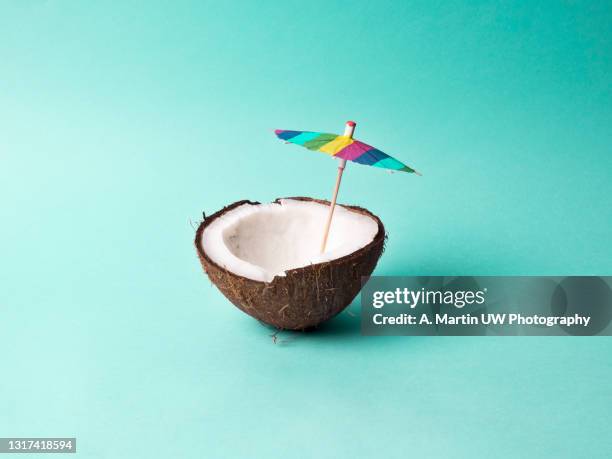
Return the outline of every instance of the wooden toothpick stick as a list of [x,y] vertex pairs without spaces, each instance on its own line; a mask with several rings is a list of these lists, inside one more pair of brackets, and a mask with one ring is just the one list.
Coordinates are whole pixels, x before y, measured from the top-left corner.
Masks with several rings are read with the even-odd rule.
[[[321,248],[321,253],[325,252],[327,241],[328,238],[338,193],[341,182],[343,172],[346,166],[347,160],[339,158],[338,172],[335,186],[326,224],[324,230]],[[352,138],[356,124],[354,121],[347,121],[345,127],[344,136]]]

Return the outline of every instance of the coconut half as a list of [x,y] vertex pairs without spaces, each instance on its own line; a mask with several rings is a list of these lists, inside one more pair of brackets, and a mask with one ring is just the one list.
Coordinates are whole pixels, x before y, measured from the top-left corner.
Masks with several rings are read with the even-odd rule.
[[196,249],[203,267],[211,280],[232,303],[245,312],[263,322],[284,329],[305,329],[313,327],[334,316],[350,304],[360,290],[362,277],[371,275],[382,252],[385,237],[384,228],[380,219],[365,209],[353,206],[336,206],[325,253],[319,253],[322,234],[330,202],[301,197],[276,200],[269,204],[245,201],[236,202],[205,219],[198,228],[195,240]]

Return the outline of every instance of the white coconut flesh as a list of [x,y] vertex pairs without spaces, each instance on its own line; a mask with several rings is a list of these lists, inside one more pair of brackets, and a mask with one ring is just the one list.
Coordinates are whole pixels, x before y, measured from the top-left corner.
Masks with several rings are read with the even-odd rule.
[[329,206],[315,202],[285,199],[279,203],[261,204],[244,204],[224,213],[207,226],[202,235],[202,248],[209,258],[217,264],[238,275],[258,281],[269,282],[276,276],[285,276],[287,270],[304,267],[313,264],[328,262],[355,252],[371,242],[377,234],[378,226],[376,220],[369,216],[348,210],[340,206],[336,206],[325,252],[321,253],[320,249]]

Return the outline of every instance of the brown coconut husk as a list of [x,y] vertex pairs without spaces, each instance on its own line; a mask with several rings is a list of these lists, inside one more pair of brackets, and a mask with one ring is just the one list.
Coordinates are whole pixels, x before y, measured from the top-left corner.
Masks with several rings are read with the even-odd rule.
[[[281,329],[302,330],[312,328],[333,317],[347,307],[361,290],[363,277],[372,273],[383,250],[385,239],[384,226],[379,218],[362,207],[342,205],[347,209],[367,216],[375,220],[378,226],[377,234],[372,241],[362,248],[346,256],[330,261],[287,271],[285,277],[277,276],[270,282],[255,281],[233,273],[211,260],[203,250],[201,242],[203,232],[215,219],[227,212],[243,204],[261,204],[243,199],[228,206],[206,218],[197,229],[195,240],[196,249],[202,265],[209,278],[232,303],[244,312],[265,323]],[[293,197],[288,199],[316,202],[329,205],[329,201],[320,200],[306,197]]]

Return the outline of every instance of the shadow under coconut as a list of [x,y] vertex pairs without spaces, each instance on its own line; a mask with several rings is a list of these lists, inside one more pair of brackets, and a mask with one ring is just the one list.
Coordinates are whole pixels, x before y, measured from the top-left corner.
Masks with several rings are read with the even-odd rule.
[[328,337],[342,338],[357,337],[361,335],[361,323],[359,302],[357,299],[354,303],[335,317],[330,320],[323,323],[307,332],[308,333],[313,336],[324,335]]
[[361,331],[359,302],[357,298],[350,306],[333,318],[315,327],[302,331],[297,331],[278,329],[259,321],[261,329],[267,333],[273,344],[281,346],[290,346],[298,342],[304,342],[317,340],[334,341],[351,341],[361,338]]

